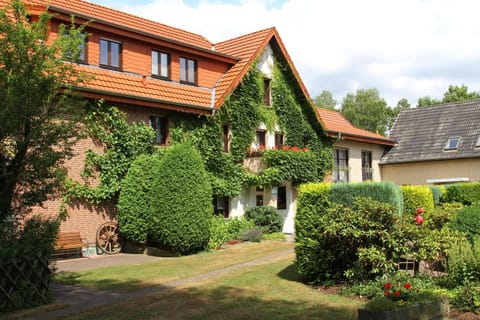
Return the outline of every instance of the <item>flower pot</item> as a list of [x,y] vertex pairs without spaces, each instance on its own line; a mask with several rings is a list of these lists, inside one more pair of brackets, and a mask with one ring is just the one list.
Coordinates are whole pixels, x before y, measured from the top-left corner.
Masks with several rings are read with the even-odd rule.
[[444,317],[449,311],[449,304],[447,299],[438,299],[428,302],[419,304],[415,304],[393,310],[385,311],[374,311],[360,308],[358,311],[358,320],[439,320],[444,319]]

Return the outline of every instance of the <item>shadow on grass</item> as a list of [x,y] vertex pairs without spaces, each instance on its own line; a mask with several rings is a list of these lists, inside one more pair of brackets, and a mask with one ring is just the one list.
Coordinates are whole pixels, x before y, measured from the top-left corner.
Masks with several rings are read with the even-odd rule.
[[106,290],[116,292],[138,291],[149,287],[162,284],[162,282],[152,283],[144,282],[133,279],[124,279],[120,280],[109,278],[107,274],[101,280],[95,279],[89,280],[89,276],[95,273],[91,272],[83,271],[81,273],[73,272],[60,272],[54,275],[53,281],[61,284],[85,286],[97,290]]
[[276,298],[256,292],[256,290],[225,286],[220,286],[215,288],[209,288],[199,287],[167,290],[163,292],[116,303],[79,314],[71,315],[64,319],[167,319],[171,320],[182,319],[210,319],[214,320],[219,319],[238,320],[245,319],[251,320],[260,319],[328,319],[351,320],[358,318],[356,306],[347,304],[349,302],[334,304],[330,301],[323,301],[317,298],[297,296],[293,297]]

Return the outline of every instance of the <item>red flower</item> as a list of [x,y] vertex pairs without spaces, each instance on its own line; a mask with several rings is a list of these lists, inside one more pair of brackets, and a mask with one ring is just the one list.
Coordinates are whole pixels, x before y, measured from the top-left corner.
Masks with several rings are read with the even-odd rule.
[[416,213],[420,215],[421,214],[425,212],[426,211],[422,208],[417,208],[416,211]]
[[394,293],[396,296],[400,296],[401,294],[401,292],[399,291],[394,291]]
[[384,293],[386,296],[390,295],[390,291],[386,290],[385,292],[384,290]]
[[392,284],[390,283],[392,282],[389,282],[385,284],[384,287],[387,291],[388,290],[390,289]]
[[411,289],[411,284],[407,282],[408,283],[405,283],[403,287],[408,290]]

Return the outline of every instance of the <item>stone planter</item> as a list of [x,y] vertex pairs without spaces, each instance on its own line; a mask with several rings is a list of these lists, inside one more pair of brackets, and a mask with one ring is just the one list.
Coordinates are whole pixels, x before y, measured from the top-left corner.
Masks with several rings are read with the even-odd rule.
[[389,311],[372,311],[365,309],[358,309],[358,320],[439,320],[444,319],[444,317],[449,311],[449,304],[447,299],[438,299],[427,303],[420,304],[416,304],[401,308]]

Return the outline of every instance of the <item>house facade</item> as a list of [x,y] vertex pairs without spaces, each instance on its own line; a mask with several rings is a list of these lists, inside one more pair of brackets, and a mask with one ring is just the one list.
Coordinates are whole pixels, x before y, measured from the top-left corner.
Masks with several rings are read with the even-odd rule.
[[319,119],[328,135],[332,139],[334,148],[333,161],[333,169],[330,175],[325,178],[326,181],[337,182],[381,181],[382,177],[379,165],[386,148],[392,147],[395,143],[390,139],[378,134],[361,129],[355,127],[337,111],[321,108],[317,108],[317,112]]
[[399,185],[414,184],[418,185],[431,184],[446,184],[462,182],[480,182],[480,100],[474,100],[465,102],[453,103],[409,109],[401,111],[391,131],[390,138],[396,142],[395,146],[388,151],[380,163],[383,180],[390,180]]
[[[290,147],[307,152],[320,153],[329,148],[330,144],[316,117],[312,101],[275,28],[269,28],[218,43],[212,43],[200,35],[168,26],[81,0],[24,1],[32,16],[47,10],[53,14],[50,26],[51,37],[57,36],[60,24],[68,25],[72,15],[78,25],[87,22],[82,53],[76,67],[93,77],[76,88],[79,93],[91,100],[102,99],[108,104],[116,106],[127,115],[128,121],[148,123],[155,132],[154,143],[160,148],[193,136],[199,139],[205,138],[205,132],[216,132],[218,139],[200,151],[208,155],[206,166],[215,177],[213,185],[215,212],[228,217],[242,216],[248,207],[268,204],[277,208],[284,218],[284,233],[294,233],[296,184],[303,181],[292,178],[273,182],[258,178],[269,165],[258,156],[249,156],[252,151],[258,152],[275,148]],[[115,201],[93,206],[79,200],[67,206],[68,218],[61,224],[61,231],[80,231],[82,237],[94,244],[98,226],[107,221],[116,221]],[[105,149],[88,138],[76,146],[76,156],[67,163],[70,178],[81,182],[86,150],[101,152]],[[42,208],[35,208],[34,213],[46,216],[57,216],[60,209],[60,200],[46,202]],[[237,167],[243,168],[243,176],[253,177],[247,182],[236,180]],[[9,1],[1,1],[4,6]]]

